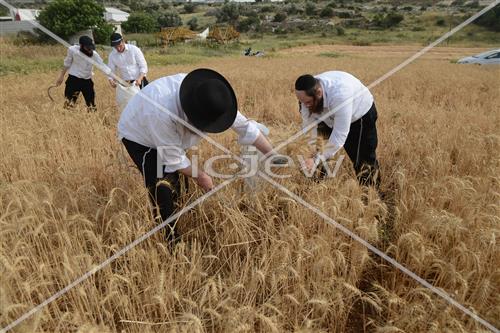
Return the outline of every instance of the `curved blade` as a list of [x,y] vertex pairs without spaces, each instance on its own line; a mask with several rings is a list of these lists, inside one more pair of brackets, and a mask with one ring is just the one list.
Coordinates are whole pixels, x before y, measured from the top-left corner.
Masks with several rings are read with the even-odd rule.
[[56,85],[52,85],[48,88],[47,92],[48,96],[53,103],[54,101],[54,100],[52,96],[51,95],[51,89],[56,88],[54,87],[58,87]]

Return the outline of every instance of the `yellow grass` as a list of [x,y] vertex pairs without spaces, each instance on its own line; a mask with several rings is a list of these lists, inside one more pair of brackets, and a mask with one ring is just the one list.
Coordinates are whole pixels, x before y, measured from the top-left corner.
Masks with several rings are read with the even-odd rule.
[[[486,329],[332,227],[275,188],[265,184],[256,197],[243,193],[240,179],[178,220],[183,239],[172,254],[158,233],[18,326],[16,332],[359,332],[365,331],[390,332],[478,332]],[[383,175],[384,202],[371,190],[367,192],[358,186],[347,160],[336,178],[317,184],[303,177],[298,170],[290,169],[294,177],[279,182],[385,252],[431,283],[453,295],[455,299],[495,325],[500,326],[499,268],[500,176],[499,69],[451,64],[449,59],[478,51],[448,48],[431,53],[373,89],[379,111],[379,153]],[[46,96],[46,88],[55,80],[57,72],[3,76],[0,89],[0,326],[5,326],[155,226],[149,215],[147,198],[139,174],[114,135],[119,114],[114,104],[114,93],[101,73],[96,75],[98,113],[88,114],[83,110],[68,111],[62,108],[62,86],[54,104]],[[303,52],[283,52],[271,58],[230,58],[211,60],[199,65],[220,70],[234,85],[242,112],[270,126],[272,142],[279,143],[299,129],[299,115],[291,87],[298,74],[335,69],[349,71],[368,84],[416,51],[415,47],[392,49],[388,47],[365,48],[328,46]],[[189,66],[152,67],[150,78],[192,70]],[[239,151],[233,133],[213,136],[234,151]],[[192,182],[183,202],[193,201],[202,193]],[[284,149],[288,154],[304,151],[304,139]],[[204,159],[219,153],[205,142],[200,149]],[[336,59],[316,56],[324,51],[337,51],[345,55]]]

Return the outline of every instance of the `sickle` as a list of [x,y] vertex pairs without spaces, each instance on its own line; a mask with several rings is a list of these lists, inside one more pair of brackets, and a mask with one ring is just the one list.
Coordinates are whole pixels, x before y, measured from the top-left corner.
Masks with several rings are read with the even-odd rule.
[[53,103],[54,101],[54,100],[51,95],[51,89],[56,88],[54,87],[58,87],[56,85],[52,85],[48,88],[47,92],[48,96]]

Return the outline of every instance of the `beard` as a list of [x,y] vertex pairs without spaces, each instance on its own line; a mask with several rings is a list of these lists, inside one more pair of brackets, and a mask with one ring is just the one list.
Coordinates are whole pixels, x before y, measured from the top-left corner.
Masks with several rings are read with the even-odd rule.
[[80,47],[80,51],[86,55],[86,56],[91,57],[92,57],[93,53],[93,50],[88,50],[82,47]]
[[319,114],[323,111],[323,97],[319,98],[316,98],[314,95],[313,105],[310,109],[309,107],[309,111],[312,115],[312,113]]

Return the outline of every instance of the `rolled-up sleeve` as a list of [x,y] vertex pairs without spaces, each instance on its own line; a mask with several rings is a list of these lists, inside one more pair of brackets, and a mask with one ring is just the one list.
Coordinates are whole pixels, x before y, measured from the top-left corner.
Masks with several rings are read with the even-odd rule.
[[236,118],[231,128],[239,135],[238,143],[242,145],[250,145],[254,143],[260,134],[260,130],[258,129],[257,124],[253,121],[249,120],[238,111]]
[[71,66],[73,62],[73,53],[71,49],[72,48],[68,48],[67,54],[64,60],[64,67],[67,68],[71,67]]
[[153,117],[156,119],[151,119],[147,123],[151,125],[148,129],[152,140],[158,152],[158,161],[164,165],[164,171],[168,173],[175,172],[175,171],[189,167],[191,163],[187,157],[184,149],[182,149],[182,140],[177,130],[175,122],[171,119],[165,119],[161,117]]
[[353,104],[352,99],[351,101],[342,103],[340,108],[334,112],[334,123],[332,132],[330,136],[326,147],[322,155],[327,159],[332,158],[344,145],[346,140],[349,133],[351,123],[353,108]]

